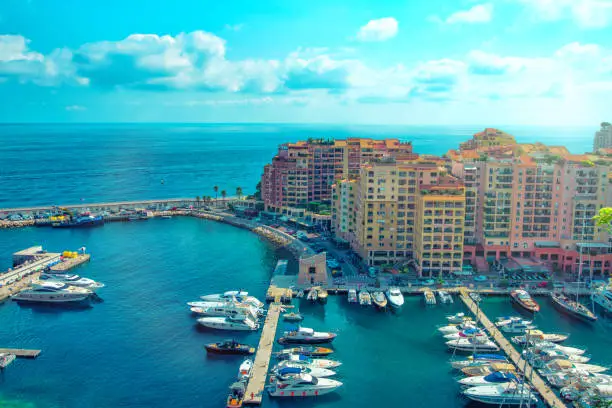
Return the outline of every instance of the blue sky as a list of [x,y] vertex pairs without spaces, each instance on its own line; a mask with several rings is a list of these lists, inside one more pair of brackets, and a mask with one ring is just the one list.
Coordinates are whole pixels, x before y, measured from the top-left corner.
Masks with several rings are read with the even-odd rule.
[[108,0],[100,3],[69,0],[3,0],[0,4],[0,122],[131,122],[138,121],[189,122],[278,122],[400,124],[562,124],[593,125],[612,117],[612,0],[404,0],[214,1]]

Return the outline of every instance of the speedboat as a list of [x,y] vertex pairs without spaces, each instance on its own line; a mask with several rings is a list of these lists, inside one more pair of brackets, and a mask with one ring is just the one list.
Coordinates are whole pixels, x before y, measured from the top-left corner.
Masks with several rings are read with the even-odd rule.
[[402,307],[404,303],[404,298],[400,290],[396,287],[390,287],[385,293],[389,301],[390,306],[395,309],[398,309]]
[[539,349],[534,347],[526,350],[523,353],[527,359],[535,368],[540,368],[550,361],[560,359],[564,359],[576,363],[588,363],[592,359],[588,356],[567,354],[555,349]]
[[356,303],[358,302],[356,289],[355,291],[353,288],[348,290],[348,302],[351,303]]
[[359,293],[359,301],[360,305],[364,306],[368,306],[372,304],[371,296],[367,290],[361,290]]
[[250,355],[255,353],[255,348],[245,344],[241,344],[233,340],[224,340],[226,341],[215,343],[207,344],[205,347],[208,352],[222,354],[229,354]]
[[94,291],[100,288],[104,287],[104,284],[100,283],[88,278],[80,277],[79,275],[69,274],[48,274],[44,273],[40,275],[39,280],[49,282],[58,282],[65,283],[71,286],[82,287]]
[[546,378],[553,387],[560,388],[567,386],[578,381],[585,380],[593,384],[605,384],[612,385],[612,376],[598,373],[591,373],[581,370],[572,369],[558,372],[546,376]]
[[381,309],[385,309],[387,305],[387,299],[384,294],[384,293],[380,291],[375,291],[377,292],[373,292],[372,297],[371,295],[372,301],[377,308]]
[[434,292],[427,288],[423,291],[423,293],[425,304],[430,305],[435,305],[436,303],[436,299],[434,293]]
[[230,387],[230,392],[227,399],[226,408],[238,408],[242,407],[245,393],[246,391],[246,381],[239,381],[234,383]]
[[323,395],[332,392],[343,385],[338,381],[326,378],[317,378],[307,374],[299,374],[283,380],[277,380],[268,390],[270,397],[303,397]]
[[289,359],[293,355],[300,355],[309,357],[313,357],[326,356],[333,353],[334,349],[324,347],[306,346],[302,346],[300,347],[296,347],[285,349],[275,353],[274,354],[277,359]]
[[318,301],[323,304],[327,302],[328,296],[328,292],[323,288],[319,288],[317,295],[318,295]]
[[89,300],[93,293],[90,289],[72,286],[59,282],[44,282],[38,281],[32,283],[32,287],[25,289],[18,293],[13,295],[12,299],[16,301],[50,303],[61,303],[84,302]]
[[309,292],[308,291],[307,300],[308,300],[312,302],[316,302],[318,299],[318,288],[313,288],[315,287],[311,288]]
[[482,330],[478,328],[470,328],[458,332],[444,335],[444,339],[450,340],[464,338],[480,336],[487,336],[485,332]]
[[537,327],[527,320],[517,319],[518,320],[513,320],[507,324],[501,325],[500,328],[503,332],[513,334],[520,334],[524,333],[528,330],[532,330]]
[[513,381],[518,382],[519,380],[513,372],[507,372],[495,371],[495,372],[482,376],[478,376],[466,377],[459,380],[458,383],[462,385],[471,386],[476,386],[493,385],[501,383],[505,383]]
[[544,333],[539,330],[527,330],[524,335],[511,337],[511,340],[516,344],[525,344],[534,341],[546,341],[555,343],[559,343],[564,341],[569,338],[569,334],[551,333]]
[[221,294],[204,295],[200,297],[202,300],[215,302],[232,301],[236,300],[242,303],[246,303],[256,308],[263,308],[264,303],[252,296],[248,296],[248,292],[239,290],[240,291],[227,291]]
[[470,318],[465,316],[465,313],[461,312],[454,315],[446,316],[446,320],[447,319],[449,323],[461,323],[465,320]]
[[582,349],[574,347],[564,346],[548,341],[536,341],[531,343],[536,347],[542,349],[552,349],[557,350],[569,355],[583,355],[586,351],[586,349]]
[[505,356],[496,354],[474,354],[473,356],[469,356],[467,359],[463,360],[452,361],[451,363],[452,367],[456,369],[460,369],[468,366],[481,365],[485,364],[489,365],[490,363],[495,362],[507,363],[509,361]]
[[272,374],[277,376],[279,378],[286,378],[290,376],[295,376],[299,374],[309,374],[315,377],[319,378],[330,377],[336,375],[336,372],[325,368],[315,367],[310,367],[293,363],[289,361],[282,361],[272,370]]
[[281,344],[317,344],[328,343],[334,340],[337,334],[328,332],[317,332],[312,329],[313,328],[297,327],[284,332],[284,336],[277,341]]
[[244,304],[227,302],[221,305],[206,307],[191,307],[191,312],[199,315],[215,317],[216,316],[224,316],[236,317],[241,316],[250,318],[256,321],[260,314],[259,310],[249,305]]
[[539,304],[530,296],[528,292],[524,290],[519,289],[511,291],[510,295],[513,302],[529,312],[534,313],[539,312],[540,308]]
[[603,288],[594,291],[591,296],[592,301],[602,307],[607,313],[612,313],[612,288],[608,289]]
[[310,367],[327,368],[334,368],[339,367],[342,363],[337,361],[326,359],[319,359],[317,358],[313,359],[309,357],[299,354],[290,354],[284,361],[289,361],[293,363]]
[[253,365],[253,361],[249,359],[245,359],[241,364],[239,368],[239,372],[237,378],[239,380],[247,380],[250,378],[252,370]]
[[438,296],[441,304],[451,304],[453,303],[453,299],[451,294],[449,292],[440,290],[438,292]]
[[241,316],[232,317],[228,316],[226,317],[205,317],[197,319],[197,322],[201,325],[210,328],[224,330],[247,331],[254,331],[259,328],[259,324],[247,317]]
[[551,293],[551,299],[554,306],[560,311],[570,316],[575,317],[579,319],[584,321],[593,322],[597,320],[597,316],[592,312],[585,306],[579,302],[573,300],[561,293]]
[[438,328],[438,331],[442,333],[442,334],[446,334],[457,333],[463,330],[476,327],[474,321],[468,320],[462,323],[443,326]]
[[282,315],[284,321],[295,322],[299,322],[303,320],[304,318],[301,314],[293,312],[289,312],[291,313],[286,313]]
[[482,299],[480,295],[476,292],[471,292],[470,291],[469,296],[473,301],[477,303],[481,301],[482,301]]
[[4,369],[16,359],[16,355],[15,354],[5,353],[0,353],[0,369]]
[[456,339],[447,341],[446,344],[450,349],[459,351],[474,352],[482,351],[487,352],[493,351],[495,352],[500,350],[499,346],[485,336],[479,337],[469,337]]
[[476,366],[468,366],[461,369],[461,372],[467,376],[482,376],[490,374],[494,372],[515,372],[516,369],[513,364],[501,362],[492,362],[488,364],[484,364]]
[[499,327],[501,327],[509,325],[516,322],[519,322],[525,325],[532,325],[533,321],[524,319],[522,317],[518,316],[504,316],[502,317],[498,317],[496,322],[495,325]]
[[486,404],[501,405],[532,405],[538,402],[536,395],[529,387],[524,384],[516,384],[512,382],[502,384],[481,386],[469,388],[462,393],[469,399]]
[[544,365],[539,371],[544,376],[550,375],[555,373],[568,370],[573,369],[584,371],[591,373],[601,373],[608,370],[608,368],[602,366],[591,364],[578,363],[574,363],[568,360],[557,359],[550,362]]

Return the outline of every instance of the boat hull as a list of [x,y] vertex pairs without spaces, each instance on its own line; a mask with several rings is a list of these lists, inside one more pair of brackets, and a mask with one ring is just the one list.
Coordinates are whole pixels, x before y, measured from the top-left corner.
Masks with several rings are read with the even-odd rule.
[[550,298],[553,303],[553,306],[559,311],[571,317],[584,321],[589,322],[593,322],[597,320],[597,318],[595,315],[591,316],[583,314],[568,307],[554,297],[554,296]]
[[338,387],[333,387],[315,390],[291,391],[284,391],[280,389],[275,388],[269,391],[269,395],[272,397],[310,397],[324,395],[335,391]]
[[520,309],[526,311],[530,313],[536,313],[540,311],[539,305],[533,306],[533,307],[526,304],[520,300],[519,300],[517,296],[513,294],[511,294],[511,299],[513,304],[517,305]]
[[21,303],[27,303],[50,304],[89,304],[90,299],[90,295],[84,295],[76,297],[62,298],[47,299],[41,298],[34,298],[22,297],[17,294],[12,296],[12,300]]
[[238,348],[228,349],[220,348],[215,345],[206,345],[205,348],[209,353],[228,355],[250,355],[254,354],[255,350],[254,348],[246,346]]
[[331,343],[335,337],[317,338],[312,338],[296,339],[285,336],[278,339],[278,343],[283,345],[286,344],[320,344]]

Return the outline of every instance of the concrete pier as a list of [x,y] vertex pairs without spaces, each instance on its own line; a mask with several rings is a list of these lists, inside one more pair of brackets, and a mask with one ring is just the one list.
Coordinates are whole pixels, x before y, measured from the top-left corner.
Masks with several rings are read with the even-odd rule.
[[41,352],[41,350],[31,349],[24,349],[4,348],[0,348],[0,353],[4,353],[13,354],[17,356],[17,357],[28,358],[36,358]]
[[78,257],[65,259],[61,262],[54,265],[49,268],[52,272],[65,272],[90,260],[90,254],[79,254]]
[[264,390],[273,346],[274,344],[279,317],[283,306],[279,303],[272,303],[269,308],[263,328],[262,333],[252,371],[252,374],[247,385],[244,400],[244,404],[257,405],[261,405]]
[[475,316],[477,321],[480,321],[488,333],[492,336],[494,340],[502,349],[516,366],[520,370],[525,374],[529,374],[525,380],[531,383],[531,384],[541,396],[543,400],[549,407],[558,408],[562,408],[566,407],[562,400],[557,396],[531,366],[511,344],[488,318],[475,302],[469,296],[469,291],[465,288],[461,288],[459,291],[461,299]]

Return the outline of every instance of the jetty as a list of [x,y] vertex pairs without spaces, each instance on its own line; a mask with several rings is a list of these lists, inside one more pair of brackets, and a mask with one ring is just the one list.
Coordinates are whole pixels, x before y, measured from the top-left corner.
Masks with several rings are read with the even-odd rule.
[[244,404],[257,405],[261,404],[267,376],[270,360],[275,339],[278,322],[283,305],[276,302],[270,305],[264,324],[250,379],[247,385],[244,400]]
[[31,349],[24,349],[4,348],[0,348],[0,353],[14,354],[18,357],[25,358],[36,358],[41,352],[41,350]]
[[[467,288],[461,288],[459,291],[461,299],[474,315],[477,321],[480,321],[486,330],[512,361],[518,369],[522,371],[526,378],[541,396],[544,401],[549,407],[558,408],[562,408],[566,407],[562,400],[558,397],[530,365],[503,335],[493,323],[488,318],[473,299],[469,298],[469,292]],[[529,376],[526,375],[529,371]]]
[[54,272],[64,272],[82,264],[90,260],[90,254],[80,254],[73,258],[66,258],[62,261],[51,266],[50,270]]

